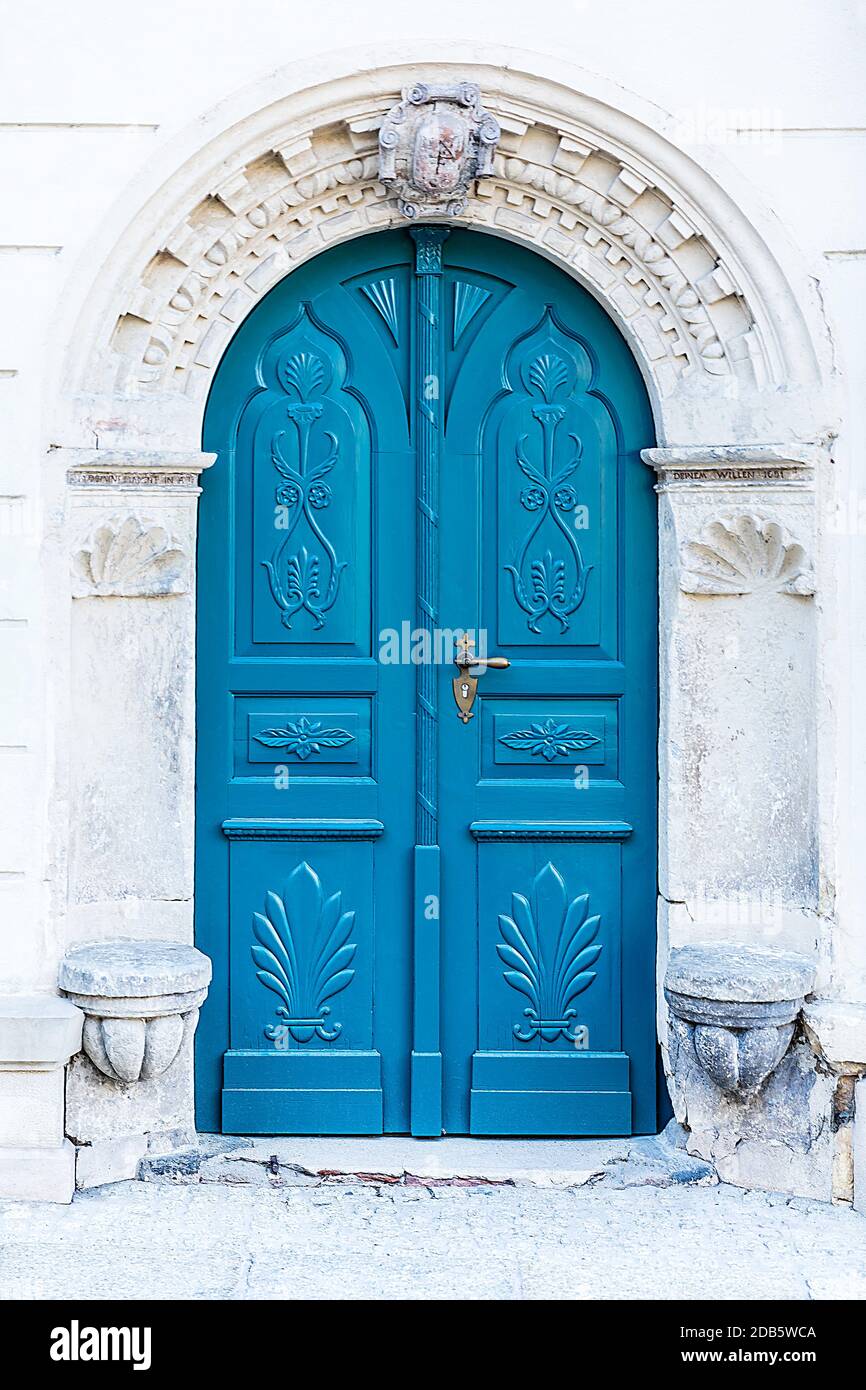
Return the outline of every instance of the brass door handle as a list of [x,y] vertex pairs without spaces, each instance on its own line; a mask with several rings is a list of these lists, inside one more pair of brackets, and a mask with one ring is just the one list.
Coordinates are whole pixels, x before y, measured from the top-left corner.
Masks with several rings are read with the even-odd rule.
[[[478,679],[486,669],[504,669],[510,667],[510,661],[503,657],[479,657],[474,654],[474,641],[465,632],[458,642],[454,660],[460,671],[459,675],[453,679],[452,684],[458,715],[465,724],[473,717],[473,707],[476,696]],[[470,668],[481,668],[476,675],[469,675]]]

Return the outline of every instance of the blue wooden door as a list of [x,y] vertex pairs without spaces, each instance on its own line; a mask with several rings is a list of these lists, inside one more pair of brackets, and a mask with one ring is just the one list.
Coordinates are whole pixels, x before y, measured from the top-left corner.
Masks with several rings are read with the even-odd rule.
[[[208,404],[204,445],[219,455],[205,479],[200,528],[196,940],[214,959],[214,984],[198,1030],[198,1125],[228,1132],[624,1134],[655,1129],[654,930],[655,888],[656,576],[653,492],[638,451],[652,442],[652,423],[642,382],[623,340],[594,300],[545,260],[490,236],[425,227],[364,238],[320,256],[284,280],[240,328],[224,357]],[[454,666],[461,638],[477,656],[507,659],[508,667]]]

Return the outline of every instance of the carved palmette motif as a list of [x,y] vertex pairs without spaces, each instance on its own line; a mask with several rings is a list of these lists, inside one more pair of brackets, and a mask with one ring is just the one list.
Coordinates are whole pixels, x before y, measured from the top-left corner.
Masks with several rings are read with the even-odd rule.
[[597,972],[592,969],[604,947],[595,941],[600,925],[600,915],[588,915],[589,897],[584,894],[569,900],[564,881],[550,861],[534,877],[529,896],[513,892],[511,913],[498,916],[501,940],[496,949],[504,968],[504,981],[530,1002],[524,1010],[525,1023],[513,1024],[514,1037],[525,1043],[539,1037],[549,1043],[562,1036],[574,1042],[577,1032],[577,1014],[573,1001],[594,983]]
[[148,597],[184,593],[189,589],[189,557],[183,547],[162,525],[131,516],[110,518],[96,528],[85,546],[74,555],[72,565],[73,597]]
[[681,587],[685,593],[711,596],[740,595],[766,591],[773,591],[808,597],[815,593],[815,576],[805,548],[778,521],[756,514],[741,514],[722,517],[709,523],[697,538],[681,546]]
[[343,911],[340,891],[326,898],[321,880],[309,863],[301,862],[288,877],[280,893],[266,892],[264,913],[253,913],[254,945],[250,948],[258,980],[281,1000],[275,1012],[280,1023],[265,1026],[264,1035],[273,1042],[287,1033],[298,1043],[307,1043],[315,1036],[324,1041],[332,1041],[343,1031],[341,1022],[327,1023],[331,1011],[328,1001],[348,987],[356,975],[352,963],[357,947],[351,940],[355,921],[355,911]]
[[436,215],[456,216],[464,211],[470,186],[475,179],[490,176],[500,131],[494,116],[482,108],[479,86],[468,81],[455,84],[417,84],[403,92],[403,101],[387,114],[379,131],[379,181],[397,194],[400,211],[409,218]]

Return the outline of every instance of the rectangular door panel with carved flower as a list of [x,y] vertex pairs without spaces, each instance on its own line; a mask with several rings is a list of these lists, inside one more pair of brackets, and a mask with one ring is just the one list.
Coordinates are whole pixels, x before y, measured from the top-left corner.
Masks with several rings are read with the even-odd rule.
[[587,699],[583,700],[529,699],[507,700],[483,699],[481,713],[482,778],[563,779],[573,784],[591,776],[596,781],[618,781],[618,706],[616,700]]

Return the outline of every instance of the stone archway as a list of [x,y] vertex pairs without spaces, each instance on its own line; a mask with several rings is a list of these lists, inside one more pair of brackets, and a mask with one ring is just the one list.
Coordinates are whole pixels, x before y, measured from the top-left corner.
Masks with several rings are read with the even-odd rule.
[[662,442],[686,440],[689,425],[671,398],[714,398],[719,426],[725,427],[724,402],[783,385],[818,386],[816,353],[797,298],[746,216],[702,169],[655,131],[579,90],[529,74],[481,64],[415,64],[342,78],[285,97],[226,130],[175,171],[129,228],[100,285],[84,307],[65,375],[67,400],[77,396],[79,424],[104,402],[134,398],[201,400],[228,337],[262,294],[291,269],[323,248],[401,220],[396,201],[377,180],[377,130],[402,88],[420,75],[476,80],[502,131],[493,176],[477,184],[461,222],[528,243],[565,267],[596,295],[628,334],[656,395]]
[[[417,62],[305,84],[251,111],[189,157],[140,209],[107,260],[71,334],[63,372],[59,461],[67,478],[66,541],[75,558],[69,667],[78,740],[70,746],[72,839],[67,944],[115,934],[119,901],[128,935],[190,936],[191,909],[195,499],[197,474],[211,462],[199,445],[204,400],[226,342],[260,297],[294,267],[327,247],[402,220],[395,201],[377,180],[376,132],[404,85],[420,78],[475,80],[503,131],[492,177],[477,185],[459,222],[528,244],[581,280],[625,332],[648,384],[661,447],[648,453],[660,492],[661,732],[660,941],[666,957],[668,938],[753,936],[813,950],[823,943],[817,867],[816,722],[814,577],[815,471],[827,454],[818,332],[809,326],[805,291],[793,288],[753,221],[708,174],[653,127],[592,94],[590,80],[547,74],[542,59],[534,72],[489,63]],[[70,1092],[73,1133],[111,1128],[110,1105],[77,1062]],[[744,895],[772,919],[738,929],[730,907]],[[157,1084],[141,1106],[163,1116],[163,1093]],[[171,1112],[188,1115],[187,1079]],[[111,857],[99,851],[109,829],[119,848]],[[132,776],[127,729],[137,716]],[[141,837],[141,807],[156,830]]]

